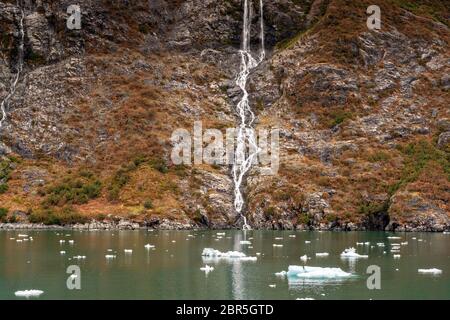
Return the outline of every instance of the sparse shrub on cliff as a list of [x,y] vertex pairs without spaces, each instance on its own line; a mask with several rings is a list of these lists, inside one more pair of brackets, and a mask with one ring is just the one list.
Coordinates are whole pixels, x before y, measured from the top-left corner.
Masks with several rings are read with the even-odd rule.
[[1,207],[0,210],[0,222],[6,222],[7,215],[8,213],[8,209]]
[[75,211],[72,207],[68,206],[58,210],[50,209],[40,209],[33,211],[29,216],[29,221],[32,223],[42,223],[46,225],[70,225],[78,223],[86,223],[89,219]]

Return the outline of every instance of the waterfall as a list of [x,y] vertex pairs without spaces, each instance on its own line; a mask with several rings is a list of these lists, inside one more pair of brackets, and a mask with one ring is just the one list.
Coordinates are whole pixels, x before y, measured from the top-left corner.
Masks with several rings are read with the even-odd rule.
[[[247,82],[250,72],[261,63],[265,56],[264,41],[263,0],[260,0],[260,31],[261,49],[260,56],[258,61],[252,56],[250,48],[251,36],[251,28],[252,6],[251,0],[244,0],[242,46],[239,52],[241,59],[240,70],[236,79],[236,83],[240,88],[243,95],[236,108],[239,120],[239,125],[237,129],[237,143],[234,163],[233,168],[234,194],[235,198],[234,203],[235,210],[240,213],[244,221],[243,229],[250,229],[246,218],[241,212],[243,208],[244,201],[241,189],[244,178],[246,174],[256,160],[259,150],[252,125],[255,119],[255,116],[250,106],[248,97],[249,95],[246,89]],[[250,149],[247,155],[247,145]]]
[[12,79],[10,83],[10,87],[9,92],[3,100],[0,105],[1,116],[0,123],[0,130],[4,124],[3,123],[6,119],[7,115],[6,111],[7,105],[9,101],[14,94],[16,90],[17,85],[23,69],[24,51],[24,27],[23,23],[24,19],[24,12],[20,4],[19,0],[18,0],[16,5],[20,8],[19,30],[20,42],[18,52],[17,71],[15,75]]

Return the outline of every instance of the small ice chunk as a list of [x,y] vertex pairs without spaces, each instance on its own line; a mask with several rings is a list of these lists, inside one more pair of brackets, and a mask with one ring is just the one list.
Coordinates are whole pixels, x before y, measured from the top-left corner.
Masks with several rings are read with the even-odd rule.
[[316,300],[313,298],[305,297],[307,298],[296,298],[296,300]]
[[282,271],[280,272],[276,272],[275,275],[280,277],[284,277],[288,274],[287,273],[286,271]]
[[307,262],[308,258],[309,260],[310,258],[309,259],[307,255],[304,255],[300,257],[300,260],[304,261],[302,262]]
[[131,249],[124,249],[124,252],[127,253],[131,253],[134,251]]
[[395,240],[401,239],[401,237],[395,236],[389,236],[386,238],[390,239]]
[[276,284],[269,284],[270,289],[271,288],[275,288],[276,286]]
[[255,257],[250,257],[243,253],[238,251],[234,251],[222,252],[221,251],[210,248],[204,248],[202,255],[203,257],[213,259],[234,259],[246,261],[255,261],[258,259]]
[[383,247],[386,245],[383,243],[377,243],[377,246],[379,247]]
[[60,251],[61,256],[62,255],[65,255],[66,253],[66,251]]
[[225,232],[219,232],[215,234],[219,235],[217,236],[225,236]]
[[283,245],[281,244],[273,244],[273,247],[283,247]]
[[430,268],[432,269],[418,269],[418,272],[424,274],[442,274],[442,270],[440,269],[434,268]]
[[246,240],[242,240],[241,242],[240,240],[240,244],[245,245],[251,245],[251,242]]
[[290,238],[296,238],[296,235],[289,235]]
[[105,258],[108,259],[112,259],[116,258],[116,255],[105,255]]
[[26,238],[29,236],[26,234],[19,234],[18,237],[21,238]]
[[358,258],[368,258],[368,255],[361,255],[357,253],[355,248],[351,247],[351,248],[346,249],[340,254],[341,258],[351,258],[349,259]]
[[65,240],[61,240],[59,241],[60,243],[61,244],[65,243]]
[[27,290],[17,291],[15,292],[15,296],[22,297],[27,297],[25,298],[33,297],[37,297],[43,294],[44,293],[42,290],[30,289],[32,290]]
[[406,242],[401,242],[402,247],[403,246],[408,245],[408,244],[407,240]]
[[311,242],[312,241],[305,240],[305,244],[310,244]]
[[329,253],[325,252],[321,253],[317,253],[315,254],[317,258],[318,257],[325,257],[329,256]]
[[259,256],[262,254],[260,252],[256,252],[256,255]]
[[200,270],[205,272],[208,273],[214,270],[214,267],[208,266],[210,265],[205,265],[205,267],[201,267]]
[[319,279],[328,278],[326,279],[335,278],[344,278],[351,277],[353,274],[345,272],[341,269],[336,267],[331,268],[327,267],[316,267],[302,266],[290,265],[287,273],[288,277],[306,278]]
[[144,247],[147,249],[155,248],[155,246],[150,244],[146,244]]
[[176,240],[172,240],[172,243],[176,243]]
[[394,254],[393,257],[394,259],[398,259],[402,256],[399,254]]
[[69,244],[74,244],[74,240],[69,240],[69,242],[68,240]]
[[283,237],[276,237],[273,239],[278,240],[283,240]]
[[77,255],[79,256],[74,256],[73,259],[75,259],[79,260],[86,259],[86,256],[85,256]]
[[20,243],[24,241],[23,240],[19,239],[18,239],[15,241]]

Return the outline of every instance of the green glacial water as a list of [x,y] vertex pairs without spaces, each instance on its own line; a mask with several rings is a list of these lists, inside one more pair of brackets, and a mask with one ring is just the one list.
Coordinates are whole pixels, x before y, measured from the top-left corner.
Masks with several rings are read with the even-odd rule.
[[[86,232],[64,231],[0,231],[0,299],[26,299],[15,295],[15,291],[33,289],[42,290],[44,294],[29,299],[292,299],[303,298],[326,299],[450,299],[450,234],[410,233],[392,234],[377,232],[352,232],[346,233],[326,232],[260,231],[231,231],[96,231]],[[276,276],[276,272],[287,270],[289,265],[305,265],[300,257],[306,254],[310,259],[306,261],[306,266],[337,267],[353,276],[339,279],[327,278],[306,279]],[[223,252],[231,250],[243,252],[249,256],[257,256],[256,262],[237,259],[202,259],[203,248],[213,248]],[[381,290],[369,290],[365,282],[369,276],[366,272],[368,265],[378,265],[381,271]],[[66,270],[72,264],[80,267],[81,290],[68,290],[66,283],[68,276]],[[355,247],[358,253],[369,257],[358,259],[341,259],[340,254],[348,247]],[[436,268],[442,270],[441,275],[419,274],[418,269]],[[392,251],[392,243],[402,244],[396,257]],[[208,273],[200,270],[206,263],[215,269]],[[26,234],[34,240],[16,242]],[[318,252],[330,254],[325,257],[315,257]],[[240,244],[242,240],[249,240],[252,244]],[[117,256],[113,259],[106,259],[107,254]],[[73,259],[74,256],[85,256],[85,259]],[[150,249],[144,248],[146,244],[155,245]],[[125,253],[124,249],[132,249],[132,253]],[[396,235],[401,239],[388,239]],[[371,242],[357,245],[357,242]],[[283,244],[274,248],[273,244]]]

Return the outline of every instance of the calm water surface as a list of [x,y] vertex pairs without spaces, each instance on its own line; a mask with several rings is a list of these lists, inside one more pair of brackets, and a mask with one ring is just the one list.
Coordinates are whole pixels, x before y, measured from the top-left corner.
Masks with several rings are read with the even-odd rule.
[[[303,298],[326,299],[450,299],[450,235],[444,234],[420,233],[395,234],[402,239],[387,239],[394,234],[372,232],[352,232],[346,233],[326,232],[260,231],[233,231],[96,231],[86,232],[64,231],[0,231],[0,299],[25,299],[14,296],[17,290],[38,289],[45,292],[38,299],[292,299]],[[298,281],[275,276],[275,272],[286,270],[289,265],[304,265],[299,257],[305,254],[312,258],[305,265],[324,267],[337,267],[356,276],[342,281],[332,280]],[[252,256],[261,253],[256,261],[240,261],[220,260],[207,263],[216,269],[207,274],[199,269],[206,264],[200,255],[206,246],[222,251],[237,250]],[[368,290],[366,284],[367,277],[366,270],[369,265],[378,265],[381,269],[381,290]],[[66,268],[71,265],[78,265],[81,270],[81,290],[68,290],[66,284],[67,277]],[[347,247],[355,247],[360,254],[369,255],[369,259],[341,260],[340,253]],[[443,270],[441,275],[425,275],[417,273],[419,268],[437,268]],[[391,249],[393,243],[407,242],[400,249],[400,258],[394,259]],[[33,237],[33,241],[16,242],[20,233]],[[329,257],[315,257],[316,252],[329,252]],[[113,261],[105,259],[106,254],[118,255]],[[145,244],[152,244],[156,248],[148,250],[144,248]],[[73,256],[86,256],[85,260],[74,260]],[[252,245],[242,245],[240,240],[249,240]],[[133,249],[133,254],[126,254],[123,249]],[[370,245],[356,245],[357,242],[370,242]],[[378,247],[376,243],[384,243],[385,247]],[[218,236],[217,232],[224,232],[225,236]],[[74,244],[69,244],[68,240],[74,240]],[[273,247],[280,243],[284,247]],[[66,251],[65,255],[59,254],[62,250]],[[67,240],[61,245],[60,239]]]

